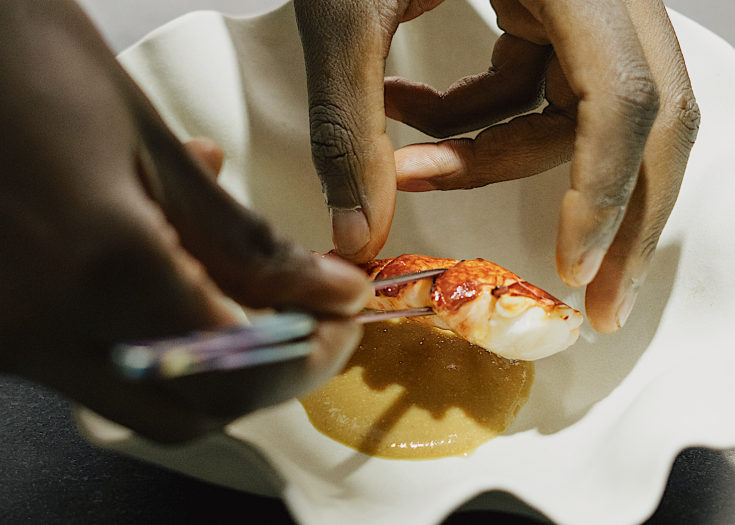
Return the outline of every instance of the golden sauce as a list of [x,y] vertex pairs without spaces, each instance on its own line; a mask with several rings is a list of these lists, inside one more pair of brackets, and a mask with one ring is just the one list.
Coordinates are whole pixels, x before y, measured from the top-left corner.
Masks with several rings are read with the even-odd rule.
[[367,325],[361,344],[343,371],[322,388],[301,400],[311,422],[320,432],[363,453],[387,458],[404,459],[424,459],[468,454],[480,445],[501,433],[510,425],[529,395],[533,376],[533,363],[505,359],[469,343],[451,332],[408,321],[389,321]]

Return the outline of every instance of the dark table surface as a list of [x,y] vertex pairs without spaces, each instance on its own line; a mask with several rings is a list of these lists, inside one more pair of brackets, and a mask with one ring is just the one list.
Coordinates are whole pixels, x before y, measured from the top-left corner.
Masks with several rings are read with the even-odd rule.
[[[54,393],[12,377],[0,376],[0,524],[28,523],[59,524],[117,523],[134,524],[264,522],[272,524],[293,523],[286,508],[280,501],[230,490],[193,479],[91,445],[77,433],[68,402]],[[693,448],[685,450],[676,460],[661,505],[648,524],[735,524],[735,468],[725,452]],[[539,523],[531,519],[484,511],[467,511],[453,514],[444,524],[505,523],[530,525]]]

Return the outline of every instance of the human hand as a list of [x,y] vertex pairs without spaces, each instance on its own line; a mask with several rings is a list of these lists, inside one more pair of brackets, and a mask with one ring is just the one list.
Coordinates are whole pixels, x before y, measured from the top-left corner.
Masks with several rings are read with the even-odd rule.
[[[444,93],[400,78],[385,78],[385,101],[378,86],[391,37],[399,24],[437,6],[441,1],[348,2],[323,0],[319,2],[296,2],[307,64],[315,161],[329,195],[348,188],[366,211],[372,237],[366,247],[352,255],[356,259],[368,258],[384,243],[392,207],[387,180],[394,175],[383,163],[388,154],[377,147],[385,141],[384,113],[439,138],[487,127],[473,139],[454,139],[404,147],[395,153],[398,189],[409,191],[467,188],[534,175],[571,159],[571,187],[562,201],[557,242],[557,268],[562,279],[571,286],[586,286],[586,311],[591,324],[600,332],[613,332],[625,323],[650,263],[661,232],[675,202],[700,119],[679,46],[662,3],[657,0],[604,1],[564,0],[492,0],[503,34],[495,44],[490,71],[459,80]],[[545,97],[548,103],[543,112],[514,118],[509,123],[496,123],[536,108]],[[334,228],[338,248],[341,232]]]
[[[0,240],[0,369],[50,386],[109,418],[159,441],[181,441],[218,428],[241,414],[303,394],[339,370],[360,338],[360,328],[347,318],[361,309],[371,291],[363,272],[335,258],[320,258],[281,238],[257,215],[240,206],[216,184],[215,174],[222,162],[222,153],[211,141],[197,140],[185,147],[171,134],[142,93],[126,75],[85,16],[72,1],[6,1],[0,8],[0,61],[4,72],[0,90]],[[309,312],[321,321],[312,339],[313,351],[303,359],[246,370],[198,375],[165,382],[130,382],[117,375],[110,363],[109,351],[115,343],[168,336],[229,325],[237,321],[226,297],[253,308],[297,309]]]

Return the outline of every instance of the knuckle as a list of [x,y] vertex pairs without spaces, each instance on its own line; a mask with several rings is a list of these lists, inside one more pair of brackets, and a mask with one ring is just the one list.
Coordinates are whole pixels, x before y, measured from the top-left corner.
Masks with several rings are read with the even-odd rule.
[[338,107],[324,104],[317,104],[310,107],[310,127],[312,152],[315,160],[324,161],[338,161],[355,156],[354,137],[349,126],[344,123],[344,114]]
[[656,118],[659,110],[660,100],[658,89],[646,66],[637,66],[621,74],[613,95],[617,103],[622,109],[626,117],[642,128],[649,129]]
[[673,126],[684,142],[691,146],[695,142],[698,132],[701,120],[701,115],[699,107],[690,87],[679,91],[672,98],[670,103],[665,105],[662,114],[668,125]]
[[322,189],[325,195],[329,206],[343,208],[351,208],[360,204],[357,176],[361,171],[361,163],[356,147],[357,141],[354,129],[344,113],[338,106],[327,104],[313,104],[310,109],[310,128],[312,157],[322,184]]

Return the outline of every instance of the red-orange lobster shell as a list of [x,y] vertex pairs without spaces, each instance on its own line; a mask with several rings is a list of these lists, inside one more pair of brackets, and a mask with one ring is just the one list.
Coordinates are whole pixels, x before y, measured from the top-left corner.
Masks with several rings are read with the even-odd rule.
[[368,308],[387,310],[424,307],[431,307],[436,315],[418,319],[444,329],[449,329],[475,344],[510,359],[535,360],[563,350],[576,341],[582,321],[582,314],[546,292],[499,265],[483,259],[463,260],[440,258],[411,254],[405,254],[395,258],[374,260],[361,265],[371,279],[381,279],[431,269],[446,268],[445,272],[435,278],[422,280],[377,291],[375,297],[368,302]]

